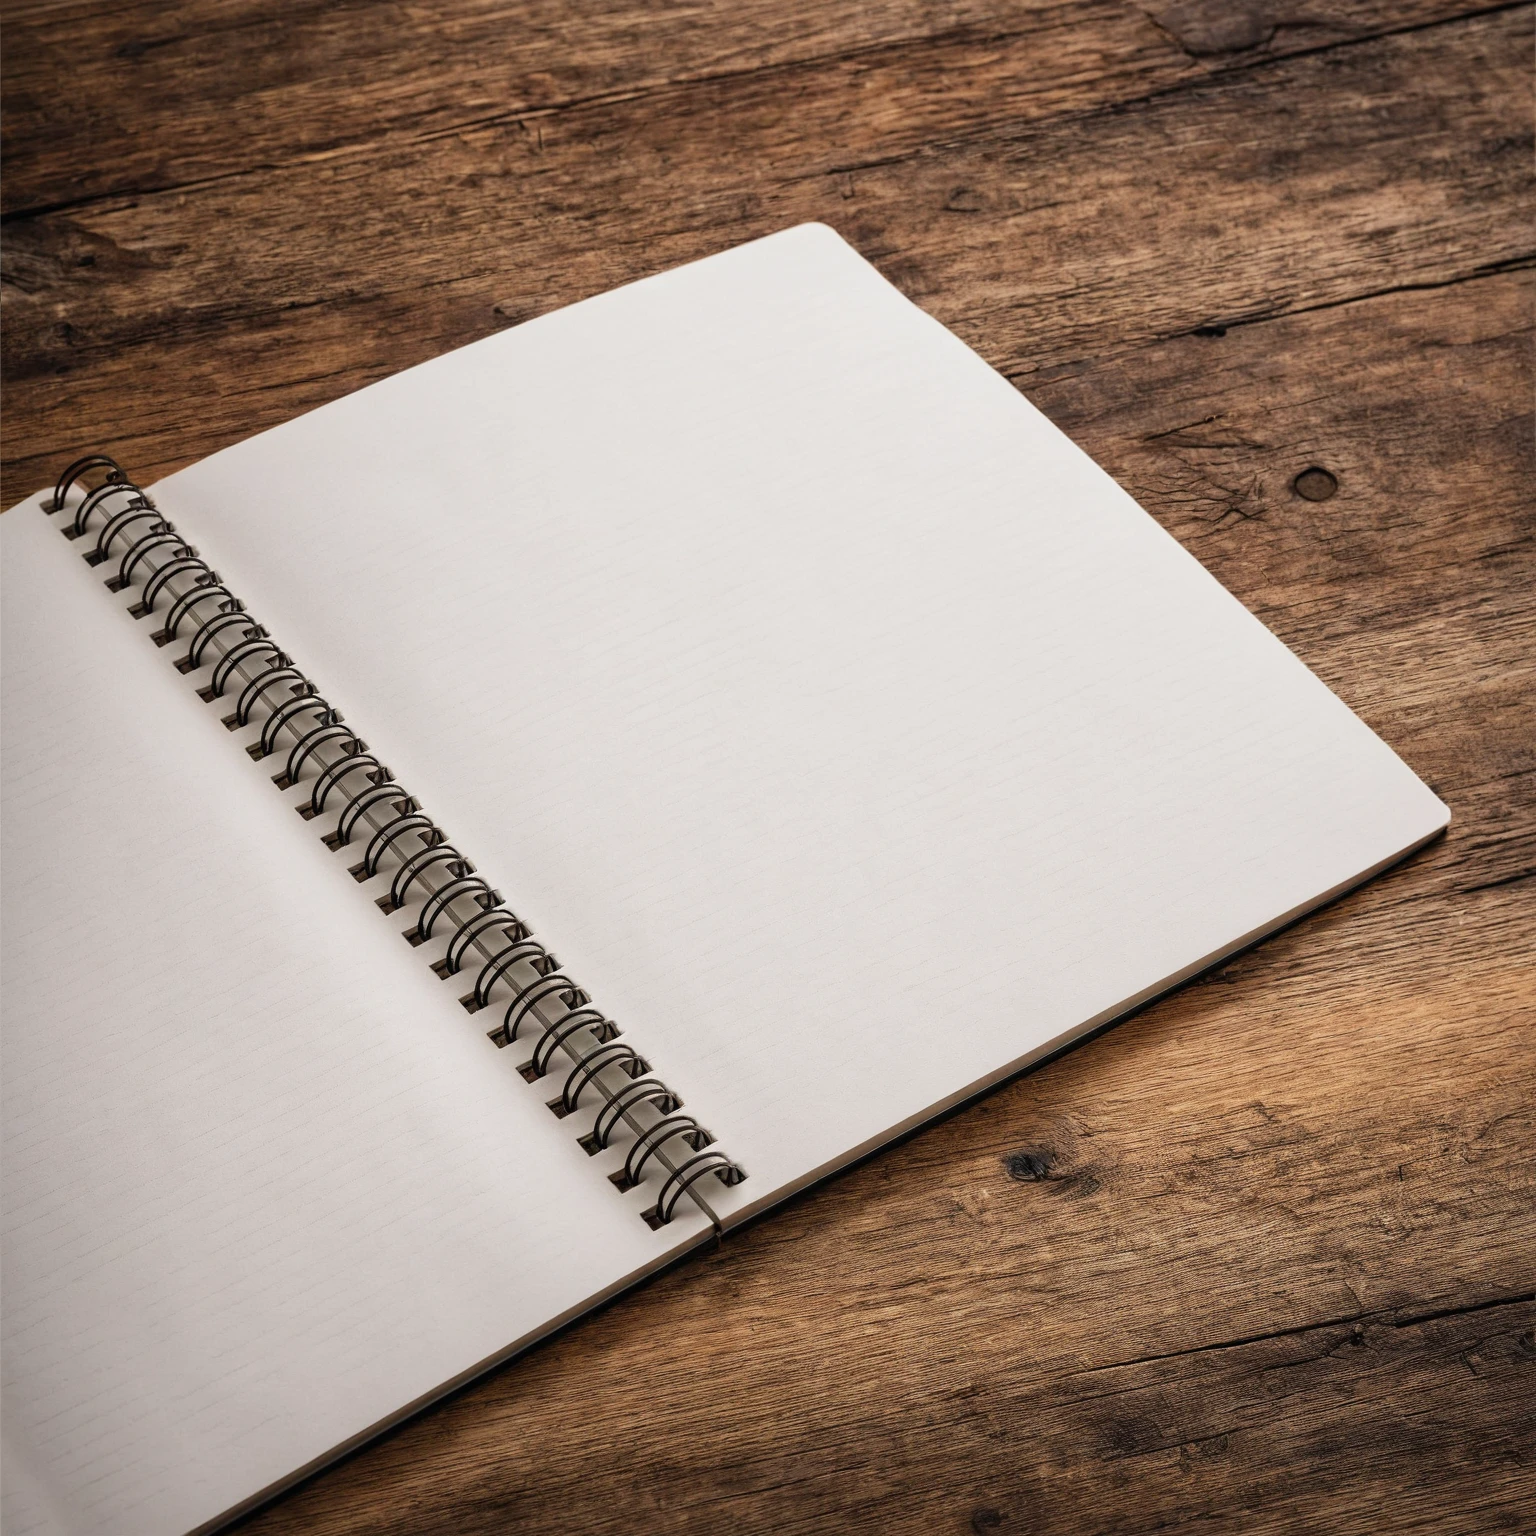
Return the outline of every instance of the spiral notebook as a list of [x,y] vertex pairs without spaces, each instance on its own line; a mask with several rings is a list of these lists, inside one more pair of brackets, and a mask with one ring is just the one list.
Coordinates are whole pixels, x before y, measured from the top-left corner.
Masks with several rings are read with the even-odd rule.
[[567,308],[421,365],[150,485],[98,454],[4,517],[5,1060],[4,1501],[9,1535],[208,1529],[717,1235],[1343,892],[1443,829],[1447,809],[1357,717],[1005,381],[823,226],[802,226]]

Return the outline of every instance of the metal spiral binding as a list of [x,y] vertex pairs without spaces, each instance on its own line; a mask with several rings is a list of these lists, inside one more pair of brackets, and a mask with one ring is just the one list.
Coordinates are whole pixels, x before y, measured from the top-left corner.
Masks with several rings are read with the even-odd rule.
[[361,884],[390,874],[390,890],[375,903],[388,915],[420,901],[421,909],[403,935],[415,947],[446,936],[446,952],[431,968],[445,981],[479,958],[479,971],[463,1005],[471,1014],[504,1003],[501,1021],[487,1036],[499,1049],[512,1045],[526,1029],[534,1035],[531,1056],[518,1070],[531,1083],[547,1078],[558,1052],[571,1064],[549,1109],[561,1119],[581,1114],[584,1097],[597,1100],[592,1125],[577,1141],[591,1157],[604,1152],[623,1131],[633,1136],[622,1169],[610,1181],[623,1192],[659,1175],[656,1202],[641,1214],[653,1229],[668,1225],[685,1196],[719,1229],[720,1221],[697,1185],[710,1175],[729,1188],[746,1177],[664,1083],[576,982],[425,812],[200,556],[113,459],[92,453],[66,467],[44,509],[60,513],[78,486],[82,497],[62,531],[75,541],[97,532],[85,561],[96,567],[118,557],[117,570],[105,583],[112,592],[138,591],[127,611],[137,620],[164,615],[152,638],[161,647],[189,636],[177,669],[187,675],[212,665],[212,677],[198,693],[208,703],[235,693],[235,708],[221,720],[230,731],[261,727],[247,753],[259,761],[287,751],[274,783],[284,791],[305,783],[309,793],[296,808],[306,820],[337,813],[337,824],[322,839],[335,852],[366,838],[362,860],[348,870]]

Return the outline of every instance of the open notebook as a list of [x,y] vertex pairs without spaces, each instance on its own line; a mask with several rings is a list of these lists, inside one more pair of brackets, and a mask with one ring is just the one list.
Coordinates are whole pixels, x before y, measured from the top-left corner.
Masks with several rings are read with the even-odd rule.
[[6,1532],[176,1533],[219,1521],[695,1246],[1358,883],[1440,831],[1447,809],[1338,699],[1011,387],[823,226],[803,226],[556,312],[381,382],[138,492],[98,465],[4,517],[4,1487]]

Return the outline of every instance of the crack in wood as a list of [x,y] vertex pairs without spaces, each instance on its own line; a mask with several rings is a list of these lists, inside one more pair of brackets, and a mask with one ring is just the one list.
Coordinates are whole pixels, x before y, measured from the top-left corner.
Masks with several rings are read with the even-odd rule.
[[1397,1328],[1414,1327],[1440,1319],[1474,1314],[1498,1308],[1527,1304],[1536,1301],[1536,1291],[1517,1294],[1446,1307],[1401,1317],[1397,1308],[1381,1308],[1194,1346],[1179,1350],[1134,1357],[1067,1373],[1071,1375],[1094,1374],[1198,1355],[1233,1350],[1278,1339],[1301,1336],[1326,1329],[1360,1326],[1368,1322],[1379,1322]]
[[1293,316],[1327,311],[1376,299],[1411,293],[1439,291],[1486,278],[1536,268],[1536,251],[1479,265],[1465,272],[1443,280],[1394,284],[1312,304],[1278,307],[1224,320],[1219,327],[1203,326],[1169,333],[1158,340],[1169,341],[1189,337],[1207,337],[1218,332],[1222,335],[1232,329],[1268,323]]

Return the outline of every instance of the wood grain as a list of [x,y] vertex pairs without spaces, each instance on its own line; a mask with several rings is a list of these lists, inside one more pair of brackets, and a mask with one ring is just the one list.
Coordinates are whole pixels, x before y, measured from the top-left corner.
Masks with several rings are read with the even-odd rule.
[[[1184,92],[1007,127],[1008,81],[1037,62],[1032,39],[993,46],[970,64],[966,97],[947,91],[956,59],[908,53],[888,65],[819,63],[794,85],[774,72],[707,82],[662,104],[650,99],[577,108],[534,133],[518,123],[222,180],[199,191],[104,200],[90,211],[11,220],[4,355],[11,394],[23,387],[35,429],[30,457],[7,450],[5,496],[25,495],[83,435],[156,473],[498,326],[804,218],[825,218],[992,361],[1021,381],[1060,363],[1183,330],[1389,289],[1410,261],[1418,282],[1446,282],[1524,258],[1529,128],[1514,109],[1527,77],[1525,17],[1499,12],[1451,29],[1424,29],[1242,71]],[[1486,89],[1448,107],[1436,82],[1453,65],[1475,70]],[[1333,114],[1296,125],[1296,99],[1328,87]],[[1455,118],[1457,154],[1424,128],[1425,113]],[[1288,174],[1274,177],[1265,146],[1284,142]],[[123,399],[138,402],[125,433]]]
[[[145,475],[162,472],[410,363],[588,293],[807,217],[827,220],[1025,390],[1383,734],[1453,807],[1450,835],[1399,870],[1079,1049],[775,1213],[353,1457],[244,1524],[254,1532],[1147,1532],[1476,1532],[1519,1529],[1536,1497],[1536,1172],[1536,546],[1532,516],[1530,7],[1196,0],[892,0],[856,6],[523,1],[274,7],[255,0],[6,5],[5,499],[33,490],[79,445],[110,445]],[[1324,500],[1295,488],[1315,468]]]
[[674,86],[787,71],[822,60],[850,61],[1023,39],[1049,46],[1049,70],[1018,74],[1011,96],[1086,101],[1138,78],[1143,89],[1197,76],[1224,56],[1277,56],[1333,40],[1419,24],[1472,9],[1438,0],[1324,0],[1301,15],[1263,2],[1230,8],[1203,0],[1163,0],[1144,9],[1094,0],[897,0],[856,7],[785,5],[769,0],[627,4],[606,0],[433,0],[417,4],[308,3],[275,10],[263,0],[133,0],[108,7],[86,0],[7,5],[9,106],[4,210],[70,205],[110,192],[141,194],[312,157],[332,157],[391,138],[412,140],[555,114],[576,105],[640,96]]

